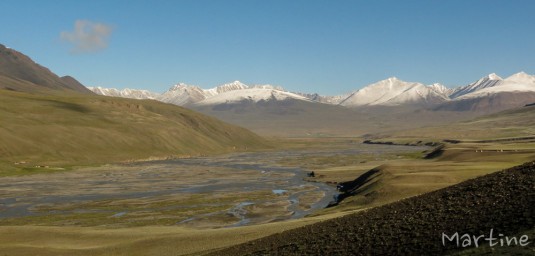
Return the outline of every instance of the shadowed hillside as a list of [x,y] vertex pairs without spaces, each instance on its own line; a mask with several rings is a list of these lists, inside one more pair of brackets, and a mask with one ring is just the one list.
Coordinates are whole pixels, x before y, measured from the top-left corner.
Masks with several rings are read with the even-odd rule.
[[59,77],[48,69],[36,63],[26,55],[0,44],[0,87],[5,89],[29,92],[41,92],[49,90],[69,91],[87,94],[94,94],[72,77]]

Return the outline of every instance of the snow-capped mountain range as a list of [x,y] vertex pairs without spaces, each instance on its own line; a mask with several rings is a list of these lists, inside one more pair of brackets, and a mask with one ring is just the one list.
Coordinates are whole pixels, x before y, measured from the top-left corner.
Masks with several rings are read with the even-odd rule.
[[117,97],[129,98],[136,99],[156,99],[160,97],[160,94],[152,92],[145,90],[131,89],[125,88],[127,89],[120,90],[113,88],[91,87],[86,87],[90,90],[97,94],[106,96]]
[[247,85],[237,81],[225,84],[209,89],[203,89],[197,86],[180,83],[173,86],[167,91],[162,94],[155,93],[144,90],[125,89],[121,90],[96,87],[88,87],[94,92],[101,95],[142,99],[153,99],[182,106],[187,105],[213,105],[235,103],[246,101],[253,102],[276,100],[280,101],[289,99],[350,107],[375,106],[399,106],[403,105],[424,106],[433,106],[445,103],[451,103],[488,97],[502,93],[533,93],[535,101],[535,76],[520,72],[504,79],[493,73],[470,84],[452,89],[437,83],[428,85],[416,82],[407,82],[393,77],[371,84],[360,89],[344,95],[332,96],[323,96],[313,93],[290,92],[281,87],[269,85]]
[[[164,102],[178,105],[205,104],[211,103],[212,104],[242,101],[240,100],[250,99],[255,101],[264,100],[268,100],[272,94],[283,95],[292,95],[289,97],[294,97],[303,98],[301,97],[287,92],[281,87],[269,85],[257,85],[249,86],[244,84],[239,81],[235,81],[230,83],[225,84],[209,89],[203,89],[197,86],[180,83],[171,87],[168,91],[158,96],[157,99]],[[280,96],[276,99],[282,99]]]
[[294,99],[306,101],[310,101],[309,99],[303,96],[281,90],[272,89],[266,88],[259,88],[251,87],[253,88],[248,88],[230,91],[223,93],[218,93],[218,94],[196,103],[196,104],[201,105],[214,105],[230,103],[237,103],[245,101],[254,102],[266,101],[273,100],[280,101],[288,99]]

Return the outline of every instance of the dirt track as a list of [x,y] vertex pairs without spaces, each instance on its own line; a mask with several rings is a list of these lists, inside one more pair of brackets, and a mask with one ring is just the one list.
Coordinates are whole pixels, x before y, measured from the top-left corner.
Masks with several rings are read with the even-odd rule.
[[[450,235],[456,232],[460,234],[481,235],[488,237],[490,229],[494,229],[494,237],[501,233],[507,236],[520,236],[521,232],[535,227],[535,161],[516,167],[474,179],[440,190],[355,214],[288,231],[215,252],[214,255],[437,255],[446,254],[457,250],[453,243],[442,244],[442,233]],[[531,244],[527,251],[533,251],[535,237],[530,237]]]

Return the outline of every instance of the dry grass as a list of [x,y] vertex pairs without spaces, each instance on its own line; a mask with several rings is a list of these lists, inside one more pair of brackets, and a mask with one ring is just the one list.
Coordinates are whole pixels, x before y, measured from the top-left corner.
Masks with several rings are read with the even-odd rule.
[[272,234],[314,223],[327,218],[342,216],[344,214],[339,213],[326,216],[272,223],[236,228],[214,229],[191,229],[180,227],[146,227],[111,229],[88,227],[57,227],[35,226],[0,226],[0,255],[28,255],[38,253],[43,256],[52,255],[183,255],[205,253],[215,249],[241,243]]
[[[43,168],[33,169],[34,166],[68,167],[74,165],[90,165],[155,157],[159,158],[218,153],[265,148],[268,144],[264,139],[242,128],[227,124],[213,118],[176,106],[148,100],[136,100],[77,94],[55,95],[32,94],[0,90],[0,149],[0,176],[23,174],[42,171],[49,172]],[[17,162],[26,162],[21,165],[13,165]]]

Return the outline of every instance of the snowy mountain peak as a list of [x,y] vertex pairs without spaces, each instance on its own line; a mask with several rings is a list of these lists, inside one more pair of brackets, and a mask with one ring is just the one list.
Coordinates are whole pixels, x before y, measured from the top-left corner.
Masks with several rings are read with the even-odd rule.
[[521,84],[535,84],[535,76],[530,75],[522,71],[522,72],[517,73],[510,76],[505,79],[505,81],[509,82],[513,82]]
[[197,88],[201,89],[197,86],[191,85],[184,83],[181,82],[171,87],[168,91],[172,91],[183,90],[189,88]]
[[429,86],[429,87],[434,88],[440,89],[444,89],[447,88],[443,85],[439,83],[434,83],[430,85]]
[[374,86],[381,86],[387,84],[385,85],[393,86],[401,83],[405,83],[405,82],[396,77],[390,77],[388,78],[380,81],[374,84],[371,85]]
[[401,80],[396,77],[390,77],[390,78],[383,80],[377,82],[369,85],[359,90],[360,91],[364,91],[375,90],[376,88],[380,88],[397,89],[392,87],[395,87],[404,86],[408,84],[413,84]]
[[492,73],[490,74],[486,77],[490,80],[503,80],[502,78],[495,73]]
[[448,88],[443,85],[439,83],[435,83],[427,86],[434,91],[439,94],[442,94],[446,96],[449,96],[450,93],[451,95],[452,89]]
[[487,88],[498,86],[503,82],[502,78],[497,75],[494,73],[492,73],[468,85],[457,88],[449,97],[453,99],[456,98]]

